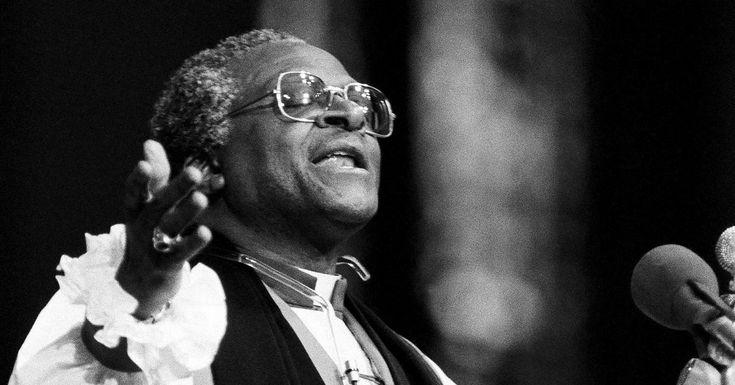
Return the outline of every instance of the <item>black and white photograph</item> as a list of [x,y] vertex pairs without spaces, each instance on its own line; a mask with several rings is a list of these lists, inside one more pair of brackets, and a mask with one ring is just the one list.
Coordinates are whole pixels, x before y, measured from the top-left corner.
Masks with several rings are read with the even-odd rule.
[[726,1],[472,0],[328,0],[101,2],[29,0],[5,3],[0,14],[1,89],[0,260],[3,266],[2,373],[10,385],[228,385],[233,384],[434,385],[735,385],[735,3]]

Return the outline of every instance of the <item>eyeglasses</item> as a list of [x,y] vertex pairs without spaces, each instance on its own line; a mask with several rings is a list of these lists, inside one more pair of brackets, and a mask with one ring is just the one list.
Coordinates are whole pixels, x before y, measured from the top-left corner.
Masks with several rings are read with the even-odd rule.
[[351,83],[342,88],[327,86],[323,80],[317,76],[304,71],[290,71],[279,74],[277,86],[272,92],[242,106],[236,108],[227,115],[231,118],[256,109],[268,106],[252,106],[257,102],[269,96],[275,95],[280,114],[293,121],[314,123],[314,117],[331,108],[335,93],[360,107],[364,114],[367,124],[366,132],[371,135],[382,138],[392,134],[395,115],[392,111],[390,103],[381,91],[369,85],[360,83]]

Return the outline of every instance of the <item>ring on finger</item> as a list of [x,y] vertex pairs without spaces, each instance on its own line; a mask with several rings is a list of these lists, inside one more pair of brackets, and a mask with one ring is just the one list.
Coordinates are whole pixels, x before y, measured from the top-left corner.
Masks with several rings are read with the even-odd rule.
[[179,233],[175,237],[171,237],[165,233],[157,226],[153,230],[153,234],[152,238],[153,248],[157,251],[163,253],[167,253],[171,252],[174,246],[182,241],[182,237]]

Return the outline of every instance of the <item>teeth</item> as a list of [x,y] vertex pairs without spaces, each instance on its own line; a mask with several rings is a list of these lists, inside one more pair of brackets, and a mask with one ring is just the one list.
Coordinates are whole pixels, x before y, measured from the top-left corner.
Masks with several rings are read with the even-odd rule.
[[338,151],[326,156],[320,163],[326,164],[330,164],[336,167],[343,168],[355,168],[355,161],[352,156],[344,152]]

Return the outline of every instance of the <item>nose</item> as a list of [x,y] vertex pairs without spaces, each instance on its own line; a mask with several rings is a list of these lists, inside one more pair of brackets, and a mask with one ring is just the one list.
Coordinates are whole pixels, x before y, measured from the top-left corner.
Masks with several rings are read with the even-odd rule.
[[325,128],[332,126],[336,126],[349,131],[364,130],[366,127],[366,121],[363,108],[355,103],[343,98],[339,95],[333,95],[331,104],[329,109],[325,111],[315,118],[315,122],[318,127]]

